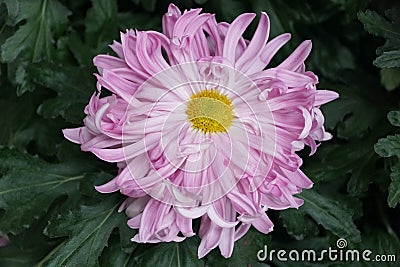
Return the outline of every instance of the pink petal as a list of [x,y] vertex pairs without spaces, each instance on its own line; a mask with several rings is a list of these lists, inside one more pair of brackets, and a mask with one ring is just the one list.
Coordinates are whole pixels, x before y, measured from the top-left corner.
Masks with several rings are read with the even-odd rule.
[[120,43],[116,41],[114,41],[113,44],[110,45],[110,48],[117,54],[119,58],[124,59],[124,55],[123,50],[121,43]]
[[238,221],[230,222],[231,221],[226,221],[224,218],[221,210],[217,211],[218,207],[216,210],[216,203],[212,204],[214,205],[211,205],[207,212],[207,214],[212,221],[213,222],[217,225],[221,227],[228,228],[235,227],[238,223]]
[[263,68],[268,65],[272,58],[282,46],[286,44],[291,38],[291,36],[289,33],[285,33],[276,37],[267,43],[267,44],[262,51],[260,58],[263,65]]
[[81,144],[80,138],[80,134],[81,130],[85,127],[78,127],[80,128],[63,129],[62,131],[64,135],[65,138],[72,142],[77,144]]
[[294,71],[301,66],[310,53],[312,48],[312,44],[310,40],[306,40],[301,43],[290,56],[285,59],[277,68],[280,68],[289,70]]
[[266,13],[262,12],[260,20],[258,26],[252,39],[243,54],[239,58],[236,62],[235,67],[242,72],[246,73],[249,68],[253,65],[255,60],[259,57],[266,43],[269,36],[269,19]]
[[[234,245],[235,229],[234,227],[230,228],[223,228],[220,240],[219,245],[220,250],[223,257],[228,258],[232,255]],[[234,221],[236,218],[236,213],[232,208],[229,201],[228,200],[226,207],[225,219],[229,221]]]
[[121,34],[121,42],[124,53],[124,57],[127,64],[133,71],[137,76],[141,78],[142,82],[143,82],[149,78],[150,76],[146,70],[144,70],[138,60],[135,49],[136,47],[136,36],[135,36],[133,31],[127,31],[127,33],[123,34]]
[[236,241],[242,237],[247,233],[251,226],[251,224],[247,224],[244,223],[240,224],[237,228],[235,232],[235,238],[234,240]]
[[115,179],[114,179],[104,184],[99,186],[95,186],[95,189],[101,193],[110,193],[115,192],[119,190],[119,188],[115,183]]
[[325,90],[317,90],[317,92],[315,96],[315,101],[314,105],[317,107],[334,100],[335,99],[339,97],[339,95],[337,92]]
[[167,37],[172,38],[173,31],[175,24],[177,20],[181,15],[181,13],[178,7],[171,3],[168,8],[168,12],[163,16],[162,20],[162,24],[163,32]]
[[[198,249],[198,257],[201,258],[205,256],[207,254],[213,249],[217,246],[221,238],[222,232],[222,228],[221,228],[217,225],[216,224],[211,222],[209,226],[205,235],[201,237],[202,239]],[[204,225],[202,220],[201,228]]]
[[312,119],[310,114],[309,111],[302,107],[301,108],[304,120],[304,127],[302,131],[299,136],[299,139],[302,139],[309,135],[310,129],[311,131],[312,123]]
[[102,74],[103,69],[109,69],[109,70],[117,68],[123,68],[127,67],[127,65],[123,59],[117,58],[113,56],[107,55],[97,55],[93,60],[93,64],[97,67],[98,67],[100,74]]
[[141,141],[125,146],[125,147],[109,149],[98,148],[94,148],[90,150],[93,153],[102,160],[110,162],[116,162],[125,161],[129,159],[133,158],[144,153],[146,151],[146,147],[143,139]]
[[183,216],[187,218],[193,219],[198,218],[204,215],[208,211],[209,207],[210,206],[201,205],[203,206],[188,208],[176,206],[175,209]]
[[226,35],[225,40],[223,51],[223,57],[227,59],[230,62],[234,63],[236,60],[236,49],[238,45],[238,43],[241,37],[244,32],[256,15],[252,13],[244,13],[246,14],[242,14],[235,19],[229,27]]
[[253,221],[252,224],[257,230],[265,234],[267,234],[273,230],[273,224],[265,213],[260,217],[260,218]]

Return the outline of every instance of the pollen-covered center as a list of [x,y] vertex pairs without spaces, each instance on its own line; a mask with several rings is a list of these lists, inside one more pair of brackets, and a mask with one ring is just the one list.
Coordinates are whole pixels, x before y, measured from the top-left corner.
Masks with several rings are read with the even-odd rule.
[[221,93],[214,89],[207,89],[199,92],[191,96],[187,106],[186,113],[188,116],[188,118],[194,128],[203,132],[207,133],[226,132],[229,127],[232,123],[233,117],[233,108],[230,99],[225,95]]

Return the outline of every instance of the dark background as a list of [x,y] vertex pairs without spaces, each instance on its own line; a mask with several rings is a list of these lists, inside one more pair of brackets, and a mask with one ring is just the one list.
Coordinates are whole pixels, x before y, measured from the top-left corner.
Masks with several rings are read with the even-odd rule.
[[[270,66],[276,65],[304,39],[313,40],[313,50],[306,66],[320,77],[319,87],[337,91],[341,97],[322,108],[326,119],[325,125],[334,136],[333,140],[323,143],[316,154],[308,158],[309,149],[301,152],[304,162],[302,169],[315,182],[315,186],[299,195],[306,203],[298,210],[268,211],[276,229],[267,236],[252,230],[235,244],[233,256],[229,259],[222,258],[217,249],[201,260],[197,259],[198,236],[179,243],[168,243],[153,245],[138,245],[128,241],[135,233],[126,226],[127,216],[115,212],[123,197],[117,194],[104,196],[95,192],[92,185],[100,184],[116,174],[116,166],[99,161],[92,155],[79,151],[79,147],[64,140],[60,129],[82,125],[83,110],[95,88],[93,57],[100,53],[112,53],[107,44],[119,39],[119,32],[129,28],[143,30],[161,30],[161,17],[166,12],[169,1],[147,0],[2,0],[0,7],[0,48],[1,52],[0,95],[0,233],[9,235],[11,242],[8,246],[0,249],[0,266],[162,266],[284,266],[400,266],[400,207],[400,134],[399,92],[400,76],[400,6],[399,1],[335,0],[305,0],[301,1],[259,0],[238,1],[222,0],[173,1],[182,9],[200,7],[206,12],[216,13],[217,20],[230,22],[241,13],[266,11],[271,21],[271,38],[286,31],[292,33],[292,39],[279,53]],[[346,238],[349,248],[362,250],[369,249],[374,254],[397,254],[397,263],[357,262],[257,262],[256,253],[266,245],[271,249],[319,249],[336,248],[337,238]],[[254,21],[245,35],[250,38],[256,25]]]

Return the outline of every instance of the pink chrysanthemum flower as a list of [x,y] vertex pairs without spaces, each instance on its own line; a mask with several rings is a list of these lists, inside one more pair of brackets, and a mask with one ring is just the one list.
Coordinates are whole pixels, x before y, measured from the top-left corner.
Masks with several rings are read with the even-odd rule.
[[10,242],[9,237],[6,235],[0,235],[0,247],[4,247],[8,245]]
[[[131,30],[121,34],[121,43],[115,42],[110,46],[118,56],[102,55],[95,57],[94,62],[98,69],[98,92],[93,95],[85,111],[84,127],[63,130],[66,138],[81,145],[82,151],[90,151],[105,161],[118,163],[119,175],[105,185],[96,187],[98,191],[106,193],[119,191],[128,197],[121,207],[130,218],[128,225],[139,232],[132,240],[138,242],[161,242],[180,241],[195,234],[192,227],[193,219],[202,218],[198,234],[201,240],[198,252],[199,259],[218,246],[223,257],[231,257],[235,240],[242,237],[252,225],[261,232],[267,234],[274,228],[266,213],[268,209],[277,210],[300,207],[304,201],[293,196],[303,189],[312,187],[312,182],[301,172],[302,159],[295,153],[306,145],[311,147],[311,154],[315,153],[319,141],[329,140],[332,136],[323,129],[324,118],[319,107],[339,96],[334,92],[315,89],[318,80],[315,74],[305,70],[304,62],[311,50],[311,41],[305,41],[285,60],[276,67],[267,68],[272,57],[290,38],[290,34],[283,34],[267,42],[269,31],[269,18],[263,12],[251,41],[244,39],[242,35],[256,14],[242,14],[231,23],[217,23],[213,14],[201,14],[200,8],[182,12],[172,3],[163,18],[163,32]],[[100,97],[102,86],[112,92],[112,96]]]

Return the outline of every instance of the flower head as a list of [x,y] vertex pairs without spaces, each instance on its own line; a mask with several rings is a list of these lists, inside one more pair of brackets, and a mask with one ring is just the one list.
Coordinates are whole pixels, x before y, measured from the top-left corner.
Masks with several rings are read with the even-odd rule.
[[[315,152],[319,142],[330,139],[331,135],[324,130],[324,118],[319,107],[339,96],[334,92],[315,89],[318,80],[315,74],[305,70],[304,62],[311,50],[311,41],[305,41],[285,60],[276,67],[268,67],[272,57],[290,38],[290,34],[282,34],[267,42],[269,33],[269,18],[262,12],[256,31],[250,41],[241,36],[254,18],[256,14],[242,14],[231,23],[217,23],[213,14],[201,14],[200,8],[182,12],[172,3],[163,18],[163,32],[130,30],[121,34],[121,43],[115,41],[111,46],[117,56],[99,55],[93,60],[99,71],[97,78],[98,92],[94,94],[85,110],[86,116],[83,127],[63,130],[66,138],[81,145],[82,150],[91,152],[106,161],[118,163],[119,175],[104,185],[96,187],[98,191],[106,193],[119,191],[128,197],[121,207],[129,217],[128,226],[139,230],[132,240],[138,242],[158,242],[181,241],[197,233],[202,239],[197,256],[202,257],[218,245],[223,257],[231,257],[234,242],[245,234],[251,226],[266,234],[273,230],[273,225],[266,213],[268,209],[298,208],[304,201],[293,196],[303,189],[312,187],[312,183],[300,169],[303,160],[295,153],[306,145],[311,147],[311,155]],[[192,220],[202,218],[198,233],[192,229]],[[112,96],[100,97],[100,88],[105,88],[112,92]]]
[[6,235],[0,235],[0,247],[4,247],[8,245],[10,242],[9,237]]

